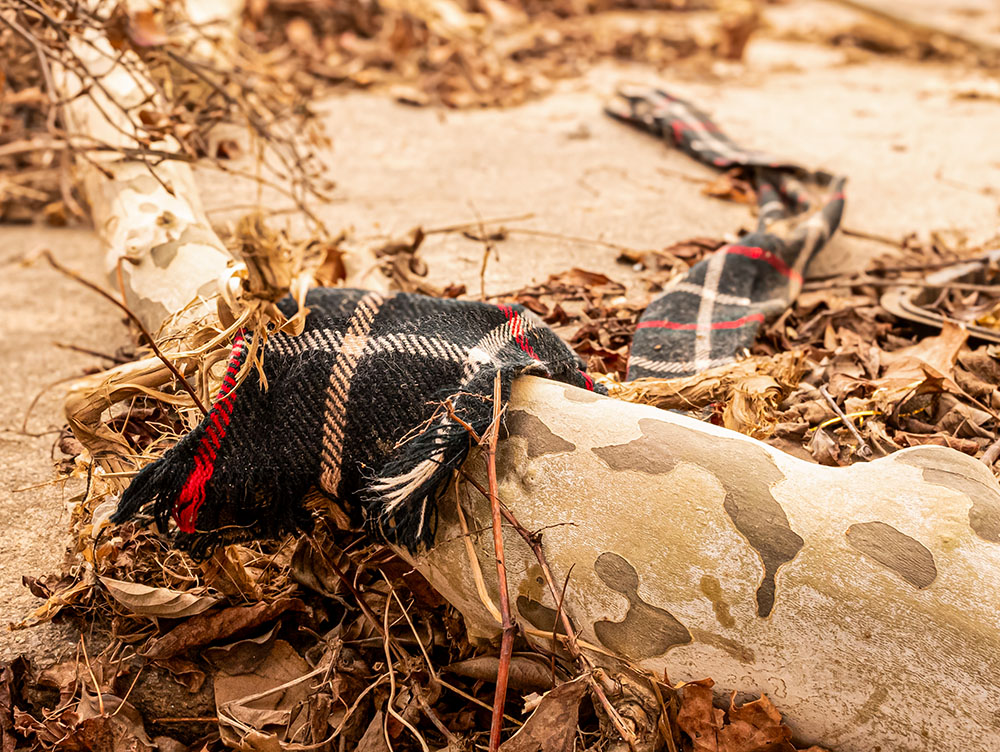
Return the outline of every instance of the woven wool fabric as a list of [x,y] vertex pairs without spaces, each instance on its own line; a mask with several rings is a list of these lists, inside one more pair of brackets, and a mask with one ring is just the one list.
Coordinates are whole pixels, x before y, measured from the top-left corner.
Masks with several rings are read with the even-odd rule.
[[[382,295],[358,290],[322,288],[310,291],[305,329],[298,337],[278,334],[268,340],[263,364],[268,388],[263,390],[255,372],[233,389],[248,350],[243,335],[237,336],[222,389],[207,418],[163,457],[142,470],[123,495],[115,519],[121,522],[147,509],[164,531],[174,522],[174,542],[200,556],[219,543],[273,536],[311,524],[302,499],[315,487],[341,502],[357,521],[388,540],[413,549],[433,539],[438,489],[467,456],[472,441],[464,423],[481,435],[492,421],[494,379],[499,372],[505,404],[515,377],[534,373],[603,393],[580,368],[580,360],[552,331],[521,306],[435,299],[411,294]],[[838,226],[843,207],[842,178],[805,169],[736,147],[700,110],[659,90],[625,94],[608,112],[660,136],[702,162],[721,169],[739,169],[752,184],[759,198],[759,228],[696,265],[648,306],[635,331],[628,377],[686,375],[733,361],[752,342],[765,318],[785,310],[800,290],[804,268]],[[296,311],[291,299],[279,303],[286,316]],[[807,186],[822,188],[824,195],[815,202]]]
[[[440,485],[465,458],[471,446],[469,433],[448,411],[482,435],[492,421],[494,382],[498,372],[505,404],[514,378],[532,373],[603,392],[580,368],[580,359],[542,322],[521,306],[438,299],[412,294],[383,295],[358,290],[321,288],[308,293],[306,328],[299,336],[276,335],[269,339],[264,362],[268,388],[262,389],[255,373],[233,391],[234,379],[248,350],[242,336],[237,337],[220,396],[203,422],[156,462],[144,468],[124,493],[115,517],[121,522],[148,505],[162,530],[174,519],[176,543],[200,557],[217,543],[267,537],[310,526],[302,499],[313,486],[341,502],[355,519],[390,541],[413,548],[432,539],[435,519],[434,495]],[[296,306],[289,298],[281,303],[283,314],[292,315]]]
[[[758,227],[733,244],[722,247],[687,272],[646,308],[636,328],[628,366],[628,378],[685,376],[732,362],[752,344],[765,320],[783,312],[800,292],[806,266],[838,228],[844,205],[844,179],[821,171],[811,171],[758,152],[746,150],[735,145],[704,113],[688,103],[660,90],[625,92],[608,108],[609,115],[655,134],[704,164],[723,170],[737,169],[752,184],[758,198]],[[821,195],[814,200],[809,188],[819,189]]]

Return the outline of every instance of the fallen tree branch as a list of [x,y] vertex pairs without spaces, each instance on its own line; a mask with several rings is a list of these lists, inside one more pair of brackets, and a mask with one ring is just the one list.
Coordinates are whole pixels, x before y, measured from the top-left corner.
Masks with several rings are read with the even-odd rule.
[[[981,594],[1000,588],[1000,488],[987,469],[975,459],[941,447],[920,447],[845,468],[819,467],[727,430],[654,408],[612,400],[530,376],[516,381],[507,410],[508,438],[498,446],[497,479],[506,521],[522,538],[505,546],[506,572],[517,601],[511,605],[525,635],[545,650],[556,631],[569,650],[572,638],[594,667],[615,675],[632,665],[657,677],[666,671],[674,682],[715,676],[719,691],[772,695],[801,740],[850,752],[925,744],[941,750],[986,752],[1000,741],[1000,730],[983,698],[1000,692],[1000,674],[984,669],[1000,651],[992,602]],[[442,504],[435,547],[411,560],[432,585],[462,611],[471,637],[487,640],[497,636],[498,625],[478,594],[458,516],[450,504]],[[459,486],[469,530],[485,529],[491,516],[485,464],[481,456],[467,461]],[[487,574],[494,550],[473,533],[471,537],[490,598],[497,599],[497,580]],[[927,682],[926,676],[960,676],[963,681]],[[573,574],[563,598],[558,583],[572,567]],[[529,531],[547,527],[544,547]]]

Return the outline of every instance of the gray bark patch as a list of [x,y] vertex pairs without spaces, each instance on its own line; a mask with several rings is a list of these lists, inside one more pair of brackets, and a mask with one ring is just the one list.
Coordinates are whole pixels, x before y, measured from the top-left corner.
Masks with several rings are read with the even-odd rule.
[[562,623],[562,617],[556,610],[526,596],[522,595],[516,599],[516,607],[521,616],[539,630],[561,634],[565,634],[565,629]]
[[652,474],[664,474],[683,462],[701,467],[714,475],[725,490],[724,509],[738,530],[760,557],[764,570],[756,595],[758,617],[766,618],[773,610],[776,594],[776,575],[781,566],[795,558],[805,541],[793,531],[783,509],[771,492],[771,487],[785,478],[764,447],[750,441],[714,436],[677,424],[642,418],[638,423],[643,435],[627,444],[594,448],[593,452],[613,470],[631,470]]
[[977,536],[989,542],[1000,543],[1000,494],[995,478],[979,461],[956,452],[942,454],[940,450],[928,447],[910,450],[893,456],[895,460],[922,469],[922,479],[928,483],[963,493],[970,499],[969,520],[970,526]]
[[155,266],[162,269],[168,268],[175,258],[179,250],[180,246],[185,242],[181,240],[173,240],[155,246],[150,249],[150,256]]
[[624,618],[620,623],[602,619],[594,624],[595,633],[603,645],[613,651],[632,659],[640,660],[663,655],[672,647],[692,642],[692,637],[688,629],[668,611],[645,602],[638,594],[639,578],[634,566],[618,554],[606,552],[599,556],[594,565],[595,572],[605,585],[628,600],[629,606]]
[[920,589],[928,587],[933,583],[937,575],[936,567],[932,553],[923,544],[884,522],[875,521],[852,524],[845,533],[849,545],[867,557],[885,566],[915,588]]
[[566,452],[575,450],[577,446],[555,434],[540,418],[533,414],[522,410],[511,410],[505,418],[505,425],[509,435],[518,436],[526,440],[526,453],[529,458],[535,458],[546,454]]

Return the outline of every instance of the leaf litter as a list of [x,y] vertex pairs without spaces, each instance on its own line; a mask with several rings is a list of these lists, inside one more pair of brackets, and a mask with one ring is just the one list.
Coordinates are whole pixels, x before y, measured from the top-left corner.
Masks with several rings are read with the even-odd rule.
[[[44,603],[17,628],[56,618],[75,624],[84,635],[73,659],[41,668],[22,657],[0,665],[0,752],[21,748],[75,750],[181,750],[470,749],[485,742],[498,661],[493,648],[471,643],[459,615],[405,562],[351,528],[345,513],[316,498],[314,506],[323,521],[312,537],[229,547],[196,564],[135,523],[109,529],[105,521],[116,500],[111,480],[92,474],[83,446],[66,442],[65,473],[88,474],[88,491],[73,500],[74,541],[65,573],[24,582]],[[577,267],[498,298],[524,304],[556,329],[618,397],[685,411],[759,438],[808,460],[839,466],[920,443],[952,446],[992,466],[998,457],[1000,349],[943,320],[940,331],[893,314],[882,305],[886,289],[918,290],[921,306],[943,318],[1000,330],[995,260],[965,289],[924,278],[931,272],[959,266],[985,250],[937,236],[924,243],[910,237],[863,274],[810,280],[794,307],[766,327],[752,351],[737,363],[686,379],[623,382],[632,333],[641,311],[669,282],[723,244],[720,239],[696,238],[653,250],[610,249],[638,278],[628,285]],[[579,72],[581,62],[614,55],[664,64],[699,55],[706,46],[681,24],[665,36],[606,14],[632,6],[692,7],[684,2],[606,2],[595,15],[575,3],[436,2],[361,4],[259,0],[248,5],[248,24],[259,46],[270,50],[269,75],[293,82],[282,103],[327,86],[390,87],[401,101],[463,107],[517,103],[547,90],[553,80]],[[792,734],[766,696],[740,705],[721,702],[710,679],[674,685],[664,676],[605,690],[629,700],[659,748],[700,752],[795,751]],[[615,736],[607,717],[572,664],[519,642],[511,667],[511,698],[505,709],[505,752],[603,749]],[[4,195],[6,222],[40,208],[56,218],[75,200],[55,181],[57,149],[28,149],[0,155],[0,177],[18,171],[42,177]],[[108,416],[107,425],[137,456],[162,449],[186,424],[175,403],[146,394]],[[425,232],[419,229],[376,250],[375,259],[397,288],[450,296],[466,295],[464,288],[432,286],[419,251]],[[33,138],[48,113],[27,49],[11,47],[21,80],[7,73],[6,83],[22,105],[16,138]],[[203,111],[152,113],[147,126],[184,137],[193,156],[205,156],[208,140],[182,125],[205,122]],[[125,19],[123,41],[152,55],[169,41],[160,19],[139,15]],[[706,195],[754,204],[744,177],[734,172],[705,186]],[[286,243],[255,221],[242,225],[236,240],[246,245]],[[334,242],[321,251],[331,282],[346,274]],[[750,21],[726,20],[735,46]],[[489,243],[503,243],[507,231],[490,231]]]
[[[52,604],[34,620],[55,616],[87,628],[78,659],[40,672],[23,662],[4,667],[8,737],[36,748],[148,749],[146,740],[170,738],[186,748],[296,750],[305,748],[416,749],[423,745],[462,750],[485,740],[497,662],[493,648],[469,642],[459,615],[414,571],[389,550],[365,539],[344,513],[318,498],[309,502],[324,521],[315,534],[295,540],[227,547],[200,565],[165,547],[155,535],[134,522],[114,529],[99,523],[114,498],[98,478],[76,503],[76,564],[66,576],[30,581],[32,590]],[[876,456],[902,446],[939,442],[981,457],[992,447],[999,404],[1000,351],[950,323],[938,331],[894,316],[880,306],[881,287],[869,278],[916,285],[924,279],[908,260],[908,254],[959,264],[978,249],[906,248],[874,265],[859,282],[852,277],[813,280],[792,309],[765,329],[751,353],[736,363],[687,379],[621,381],[635,320],[650,298],[722,243],[697,239],[642,253],[614,251],[635,272],[629,285],[585,269],[571,269],[501,298],[518,301],[553,323],[620,397],[687,411],[755,436],[813,461],[844,465],[862,458],[863,445]],[[742,752],[797,749],[790,731],[766,696],[741,705],[721,703],[709,679],[680,685],[648,676],[631,695],[660,742],[679,750]],[[504,750],[562,750],[593,746],[615,733],[572,664],[518,642],[506,715]],[[151,449],[150,439],[174,409],[150,396],[136,400],[127,416],[111,417],[138,454]],[[150,686],[197,707],[182,714],[151,712]],[[394,255],[416,252],[416,230]]]

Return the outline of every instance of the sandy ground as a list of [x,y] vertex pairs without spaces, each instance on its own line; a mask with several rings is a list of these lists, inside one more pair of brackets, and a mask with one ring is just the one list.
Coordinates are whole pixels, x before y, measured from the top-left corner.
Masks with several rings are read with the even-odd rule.
[[[485,217],[528,217],[505,226],[545,231],[561,238],[514,234],[498,245],[499,260],[490,260],[485,282],[492,293],[515,288],[575,265],[625,280],[631,271],[616,262],[616,251],[581,238],[640,248],[661,247],[696,235],[721,237],[751,225],[747,208],[703,197],[698,181],[713,176],[709,170],[602,115],[601,104],[620,82],[656,84],[699,102],[738,141],[817,167],[823,166],[850,176],[845,227],[892,238],[941,230],[976,243],[997,234],[1000,195],[1000,101],[958,99],[955,95],[982,77],[966,68],[876,59],[849,63],[843,50],[774,39],[784,25],[831,18],[846,11],[830,7],[817,15],[801,4],[773,11],[774,32],[750,43],[746,65],[720,70],[717,82],[677,80],[638,66],[602,65],[579,80],[562,82],[548,98],[515,109],[456,112],[407,107],[375,94],[351,94],[319,103],[334,146],[328,158],[338,199],[320,212],[331,229],[352,228],[357,237],[403,233],[418,225],[433,228]],[[51,483],[53,433],[29,437],[18,432],[29,402],[44,386],[101,363],[95,358],[55,347],[58,341],[109,352],[126,340],[118,314],[94,295],[39,264],[27,269],[11,261],[47,246],[66,264],[99,277],[100,247],[89,230],[0,228],[0,395],[0,530],[0,614],[4,623],[16,620],[38,603],[20,584],[22,574],[39,574],[59,568],[65,541],[65,502],[78,488]],[[434,282],[460,281],[478,293],[482,245],[454,233],[430,235],[423,251]],[[887,248],[871,241],[839,235],[813,264],[812,273],[860,267]],[[219,221],[245,210],[257,194],[253,188],[206,174],[204,201]],[[0,659],[24,651],[36,653],[62,643],[48,627],[24,632],[0,633]],[[954,3],[946,20],[954,25],[973,17],[982,33],[1000,31],[1000,9],[983,2]],[[42,434],[61,425],[59,387],[47,390],[32,412],[29,431]],[[267,208],[279,208],[282,202],[268,198]]]
[[[61,381],[79,375],[83,369],[108,362],[55,345],[66,342],[83,348],[112,353],[127,340],[127,333],[115,310],[103,304],[96,295],[40,263],[24,268],[13,260],[22,253],[49,247],[63,263],[73,268],[87,271],[100,256],[100,244],[89,228],[56,231],[48,228],[4,228],[0,232],[0,358],[0,467],[0,660],[21,652],[50,652],[61,643],[52,627],[7,633],[7,623],[20,620],[41,602],[20,584],[22,575],[39,575],[60,570],[65,549],[68,524],[66,501],[82,489],[82,482],[53,483],[54,458],[61,454],[54,446],[63,422]],[[30,403],[41,394],[27,421],[27,434],[20,432]]]

